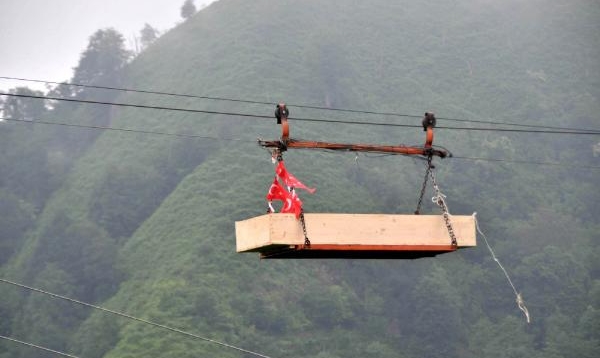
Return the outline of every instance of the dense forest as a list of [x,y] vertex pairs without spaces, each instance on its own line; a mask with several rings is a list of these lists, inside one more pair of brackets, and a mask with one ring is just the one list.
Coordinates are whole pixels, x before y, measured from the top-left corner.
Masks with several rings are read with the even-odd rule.
[[[223,342],[271,357],[404,357],[597,357],[600,347],[600,196],[600,121],[600,3],[586,0],[431,1],[221,0],[199,11],[190,10],[181,24],[163,34],[147,34],[142,50],[134,54],[125,47],[123,36],[112,29],[100,29],[91,36],[70,81],[84,86],[55,85],[45,93],[24,86],[11,89],[12,94],[52,97],[54,101],[0,95],[4,120],[0,124],[0,277],[9,280],[197,334],[200,340],[0,282],[0,334],[84,358],[147,357],[250,357],[255,355],[210,342]],[[225,115],[216,112],[271,116],[278,101],[289,103],[292,137],[331,141],[413,145],[424,140],[419,118],[311,109],[299,105],[416,115],[432,110],[439,116],[435,142],[453,152],[453,158],[435,159],[437,179],[453,215],[477,215],[479,224],[524,300],[532,319],[529,324],[515,302],[514,292],[480,236],[477,247],[429,258],[414,260],[259,260],[256,254],[236,254],[234,223],[266,212],[265,194],[274,176],[270,154],[256,145],[256,138],[277,139],[281,132],[273,120]],[[426,167],[423,161],[407,157],[291,150],[284,155],[289,169],[318,192],[302,196],[306,212],[411,214],[415,209]],[[0,358],[56,357],[52,353],[1,340]],[[293,117],[414,125],[418,127],[374,126],[312,121],[293,121]],[[103,86],[196,95],[178,96],[98,88]],[[139,105],[135,107],[89,104],[84,100]],[[424,200],[423,212],[440,213],[430,200]],[[182,108],[204,112],[149,109],[142,106]],[[576,134],[555,128],[586,129]],[[213,98],[243,99],[251,102],[217,100]]]

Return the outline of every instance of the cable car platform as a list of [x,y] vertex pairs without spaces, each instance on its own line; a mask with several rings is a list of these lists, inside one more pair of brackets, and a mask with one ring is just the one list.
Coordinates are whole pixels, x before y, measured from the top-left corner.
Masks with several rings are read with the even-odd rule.
[[411,215],[304,213],[308,240],[310,244],[306,244],[301,224],[293,214],[272,213],[235,222],[237,253],[258,252],[263,259],[323,259],[327,258],[356,259],[411,259],[430,257],[464,248],[476,246],[476,237],[475,218],[471,215],[451,215],[450,218],[457,241],[457,246],[452,245],[446,225],[442,215]]

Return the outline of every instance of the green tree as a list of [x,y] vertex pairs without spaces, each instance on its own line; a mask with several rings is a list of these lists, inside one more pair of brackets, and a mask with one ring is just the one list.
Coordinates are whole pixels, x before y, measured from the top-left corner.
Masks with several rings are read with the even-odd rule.
[[111,315],[107,315],[103,312],[97,312],[91,315],[87,320],[82,323],[72,340],[70,346],[70,351],[76,352],[83,357],[96,358],[102,358],[106,353],[112,349],[118,340],[118,335],[120,328],[120,322]]
[[[0,103],[2,106],[1,110],[4,116],[9,118],[33,120],[41,118],[41,117],[46,111],[44,100],[40,99],[21,97],[6,96],[6,99]],[[17,87],[9,90],[10,94],[29,96],[42,96],[45,94],[41,91],[33,90],[27,87]]]
[[451,277],[444,268],[434,265],[430,273],[424,276],[416,286],[413,293],[413,297],[415,316],[415,326],[414,333],[423,339],[423,356],[442,357],[452,356],[457,350],[463,337],[463,324],[460,309],[461,296],[456,286],[452,284]]
[[157,30],[147,23],[146,23],[144,27],[141,31],[140,33],[141,37],[140,38],[142,49],[146,48],[153,42],[158,38],[158,30]]
[[339,285],[332,285],[324,289],[320,287],[314,287],[306,290],[301,300],[302,306],[306,309],[306,313],[309,318],[319,326],[329,329],[339,326],[347,327],[352,326],[354,318],[354,310],[357,306],[356,297],[352,296],[347,289]]
[[24,201],[11,193],[4,190],[0,189],[0,265],[7,261],[22,241],[22,237],[25,231],[33,225],[34,217],[33,208]]
[[38,126],[27,123],[7,121],[0,123],[0,169],[0,187],[24,202],[32,204],[37,210],[41,209],[43,203],[55,187],[56,179],[49,171],[50,165],[49,161],[54,151],[49,145],[48,134],[53,130],[42,129]]
[[[12,335],[43,346],[62,351],[66,351],[69,338],[88,311],[83,307],[45,295],[34,292],[29,294],[25,301],[24,306],[12,330]],[[68,274],[55,265],[51,264],[46,266],[34,281],[32,286],[59,294],[69,296],[73,296],[76,287]],[[36,350],[24,349],[17,345],[10,356],[22,358],[35,357],[54,357],[55,355]]]
[[181,8],[181,14],[182,18],[187,19],[194,15],[195,14],[197,10],[194,4],[194,0],[185,0]]
[[590,278],[581,259],[577,257],[572,253],[554,246],[547,246],[540,252],[526,257],[521,265],[516,268],[515,272],[524,288],[524,297],[536,297],[528,305],[529,311],[535,311],[543,317],[551,315],[553,311],[559,310],[570,315],[576,314],[585,308],[585,302],[579,297],[586,297],[586,289],[590,284]]
[[466,357],[514,358],[523,357],[534,357],[535,353],[532,335],[528,334],[526,330],[526,324],[521,318],[513,317],[506,317],[497,323],[490,322],[487,318],[483,318],[472,326],[472,330],[469,335],[466,350]]
[[558,357],[570,357],[589,358],[596,357],[600,348],[599,330],[600,326],[600,312],[590,306],[584,312],[580,319],[557,312],[547,319],[547,330],[545,336],[545,342],[544,355],[551,358]]
[[[90,38],[87,49],[82,53],[78,65],[74,70],[73,82],[82,84],[93,85],[113,85],[119,83],[119,73],[132,55],[125,47],[123,36],[113,28],[97,30]],[[79,89],[79,94],[85,90]]]
[[45,265],[51,264],[67,273],[78,289],[77,297],[86,301],[96,302],[107,297],[115,290],[120,278],[118,272],[115,267],[117,248],[115,240],[109,237],[107,233],[96,225],[86,220],[75,221],[64,212],[59,212],[54,219],[49,230],[44,232],[45,237],[40,241],[39,246],[33,257],[32,271],[38,270]]
[[105,179],[94,191],[94,198],[90,210],[91,218],[107,231],[114,238],[128,237],[146,217],[148,217],[168,192],[170,188],[164,183],[165,178],[155,168],[141,165],[130,167],[116,165],[107,169]]

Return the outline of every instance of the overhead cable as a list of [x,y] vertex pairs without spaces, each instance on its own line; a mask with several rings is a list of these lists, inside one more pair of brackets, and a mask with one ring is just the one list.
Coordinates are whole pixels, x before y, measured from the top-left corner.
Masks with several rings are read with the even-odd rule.
[[585,169],[600,169],[600,166],[587,165],[583,164],[569,164],[554,162],[533,161],[527,160],[502,159],[498,158],[469,157],[461,156],[453,156],[452,159],[459,159],[475,161],[481,161],[498,162],[507,163],[522,164],[537,165],[550,166],[567,167]]
[[270,358],[270,357],[259,353],[238,347],[233,345],[197,335],[189,332],[140,318],[124,313],[88,303],[64,296],[15,282],[0,277],[0,282],[6,283],[12,285],[35,292],[48,295],[54,298],[60,299],[108,313],[135,321],[176,333],[192,338],[204,341],[221,346],[222,347],[235,350],[255,356],[265,358]]
[[271,102],[248,100],[221,97],[207,96],[189,94],[161,91],[147,90],[127,88],[95,85],[66,82],[60,82],[12,77],[4,76],[0,76],[0,79],[15,80],[38,83],[44,83],[65,86],[71,86],[75,87],[99,89],[127,92],[160,95],[176,97],[191,98],[211,100],[221,101],[238,102],[252,104],[275,105]]
[[[137,89],[95,85],[69,82],[60,82],[44,80],[4,76],[0,76],[0,79],[15,80],[28,82],[41,83],[87,88],[110,90],[126,92],[149,94],[209,100],[236,102],[250,104],[275,105],[275,103],[263,101],[250,100],[222,97],[206,96],[190,94],[160,91]],[[600,130],[590,129],[583,129],[555,126],[526,124],[522,123],[491,121],[468,119],[445,117],[438,117],[439,120],[474,123],[510,126],[529,128],[538,128],[558,130],[577,131],[590,131],[595,132]],[[303,108],[310,109],[361,114],[379,115],[412,118],[422,118],[422,115],[400,113],[362,110],[341,108],[318,106],[302,104],[295,104],[291,103],[286,105],[289,107]]]
[[41,346],[31,343],[19,340],[9,337],[1,335],[0,334],[0,338],[27,346],[31,347],[48,352],[60,355],[61,356],[72,358],[80,358],[80,357],[55,350]]
[[[265,119],[274,119],[271,116],[234,112],[213,111],[187,108],[160,106],[156,106],[136,104],[79,99],[31,95],[8,93],[0,92],[0,96],[4,96],[69,102],[127,107],[139,108],[157,110],[164,110],[186,112],[210,114]],[[600,135],[600,130],[580,129],[582,130],[529,130],[521,129],[499,128],[467,127],[460,127],[438,126],[435,128],[451,130],[480,131],[527,133],[592,135]],[[421,128],[421,125],[412,125],[392,123],[387,123],[364,121],[355,121],[328,119],[302,118],[290,117],[291,120],[302,121],[328,123],[338,123],[358,125],[384,126],[391,127],[400,127]]]
[[41,124],[62,126],[80,128],[101,130],[118,131],[134,133],[148,134],[168,136],[191,138],[210,139],[226,141],[233,141],[248,142],[241,139],[217,137],[193,134],[179,133],[155,131],[136,129],[123,128],[103,126],[93,125],[86,125],[69,123],[59,122],[52,122],[41,120],[19,119],[4,117],[0,117],[0,120],[33,124]]
[[37,99],[79,103],[94,104],[138,108],[158,110],[163,110],[187,112],[195,113],[212,114],[225,115],[232,116],[270,119],[274,116],[257,115],[241,113],[235,113],[216,111],[174,107],[158,106],[124,103],[101,101],[87,100],[83,99],[67,98],[44,96],[31,95],[19,94],[15,94],[0,92],[0,95],[14,97],[28,98]]
[[[165,132],[114,127],[76,124],[60,122],[52,122],[35,119],[20,119],[4,117],[0,117],[0,120],[19,123],[36,124],[53,125],[86,129],[116,131],[134,133],[180,137],[205,139],[240,142],[256,143],[256,140],[248,140],[237,138],[226,138],[215,136],[208,136],[192,134]],[[451,158],[476,161],[483,161],[500,162],[520,164],[541,165],[590,169],[600,169],[600,166],[567,164],[554,162],[547,162],[505,159],[493,158],[457,156],[453,155]],[[395,154],[385,154],[376,156],[367,156],[372,158],[381,157],[386,157]],[[328,152],[328,150],[322,150]]]

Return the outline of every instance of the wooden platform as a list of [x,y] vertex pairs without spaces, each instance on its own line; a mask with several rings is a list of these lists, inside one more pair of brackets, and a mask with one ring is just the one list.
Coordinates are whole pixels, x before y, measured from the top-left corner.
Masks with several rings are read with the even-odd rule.
[[468,247],[476,246],[475,220],[473,216],[451,216],[452,225],[457,238],[457,246],[452,246],[442,215],[398,215],[376,214],[325,214],[319,213],[305,214],[306,227],[310,245],[304,245],[304,237],[300,223],[292,214],[273,213],[256,217],[235,223],[237,252],[259,252],[261,258],[330,258],[379,259],[413,259],[423,257],[430,257]]

